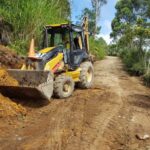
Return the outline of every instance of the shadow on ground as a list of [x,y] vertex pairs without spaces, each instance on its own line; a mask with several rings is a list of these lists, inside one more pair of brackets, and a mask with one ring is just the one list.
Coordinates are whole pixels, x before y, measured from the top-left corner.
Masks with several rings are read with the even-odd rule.
[[132,95],[130,95],[131,101],[129,101],[130,104],[134,106],[143,108],[148,109],[150,109],[150,96],[148,95],[134,94]]

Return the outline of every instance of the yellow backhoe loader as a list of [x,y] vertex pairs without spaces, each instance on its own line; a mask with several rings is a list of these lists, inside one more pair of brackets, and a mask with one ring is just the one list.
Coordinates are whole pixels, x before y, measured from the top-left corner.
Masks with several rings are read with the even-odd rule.
[[21,69],[16,70],[12,69],[13,70],[8,70],[8,73],[19,82],[19,86],[0,86],[0,92],[5,95],[10,97],[17,98],[21,98],[44,99],[50,100],[52,95],[59,98],[66,98],[70,96],[74,90],[75,85],[81,88],[89,88],[92,86],[94,75],[94,71],[89,54],[89,41],[88,22],[88,18],[84,17],[82,26],[79,26],[65,23],[61,24],[56,24],[48,25],[44,27],[43,36],[42,49],[35,54],[34,47],[34,39],[32,39],[29,52],[29,55],[26,60]]

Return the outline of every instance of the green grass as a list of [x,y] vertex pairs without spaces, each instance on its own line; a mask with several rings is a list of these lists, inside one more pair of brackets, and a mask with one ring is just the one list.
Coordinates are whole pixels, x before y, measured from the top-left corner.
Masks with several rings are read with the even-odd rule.
[[25,54],[27,52],[31,38],[34,37],[36,41],[37,46],[38,45],[40,40],[40,36],[42,31],[43,26],[53,23],[59,23],[68,21],[70,16],[70,5],[68,0],[60,0],[62,1],[56,0],[28,0],[15,0],[15,2],[11,0],[1,0],[0,9],[0,18],[2,18],[13,26],[13,34],[11,34],[11,42],[12,44],[10,46],[15,49],[19,53]]

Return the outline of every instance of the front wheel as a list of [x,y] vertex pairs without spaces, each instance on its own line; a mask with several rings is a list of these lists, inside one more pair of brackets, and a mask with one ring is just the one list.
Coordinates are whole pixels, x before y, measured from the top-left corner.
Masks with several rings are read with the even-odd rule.
[[66,98],[72,95],[72,94],[74,90],[74,82],[72,78],[68,76],[64,75],[59,75],[59,76],[55,78],[54,85],[54,96],[58,98]]
[[85,88],[86,89],[91,87],[93,83],[94,75],[94,70],[93,66],[91,62],[83,62],[80,67],[81,68],[80,79],[80,80],[77,84],[77,86],[84,89]]

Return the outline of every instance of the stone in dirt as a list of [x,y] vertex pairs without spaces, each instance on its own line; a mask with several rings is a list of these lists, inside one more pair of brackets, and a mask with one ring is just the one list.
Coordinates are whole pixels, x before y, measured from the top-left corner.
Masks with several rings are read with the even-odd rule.
[[138,133],[137,135],[136,133],[136,138],[140,140],[145,140],[150,138],[150,135],[146,134],[144,134]]

